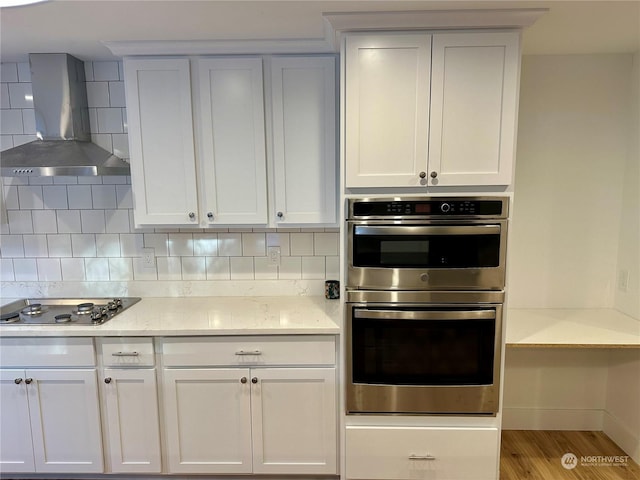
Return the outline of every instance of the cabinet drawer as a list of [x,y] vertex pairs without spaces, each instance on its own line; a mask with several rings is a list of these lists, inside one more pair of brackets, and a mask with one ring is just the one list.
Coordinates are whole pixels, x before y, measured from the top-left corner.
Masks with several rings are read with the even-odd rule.
[[98,350],[102,355],[102,361],[104,366],[151,366],[155,365],[154,347],[152,338],[131,338],[124,337],[120,338],[106,338],[98,340]]
[[4,367],[36,367],[95,366],[95,356],[92,338],[74,337],[53,337],[51,338],[0,338],[0,364]]
[[498,428],[431,428],[409,427],[359,427],[347,427],[346,436],[346,478],[351,479],[392,479],[397,480],[421,478],[436,478],[440,480],[494,480],[497,474],[498,450]]
[[255,336],[239,337],[189,337],[163,338],[162,345],[163,362],[165,366],[217,366],[258,365],[335,365],[335,339],[331,336]]

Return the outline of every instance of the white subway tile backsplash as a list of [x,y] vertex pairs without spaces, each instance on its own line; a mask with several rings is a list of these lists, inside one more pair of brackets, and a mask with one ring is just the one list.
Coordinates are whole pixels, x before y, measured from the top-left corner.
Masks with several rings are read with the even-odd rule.
[[43,176],[45,177],[28,177],[28,181],[29,185],[53,185],[53,178],[55,177],[49,177]]
[[194,248],[193,235],[188,233],[170,233],[168,236],[169,256],[194,256]]
[[218,233],[218,255],[221,256],[238,257],[242,255],[242,241],[241,234],[237,233]]
[[38,185],[29,185],[27,186],[18,186],[18,197],[20,208],[21,210],[36,209],[41,209],[44,207],[43,198],[43,187]]
[[89,119],[90,127],[90,132],[97,132],[98,130],[97,109],[98,108],[88,108]]
[[91,185],[91,191],[93,202],[93,209],[112,209],[116,208],[116,194],[115,185]]
[[117,234],[96,234],[96,255],[99,257],[119,257],[121,249],[120,244],[120,236]]
[[33,210],[32,213],[33,229],[34,233],[58,233],[57,221],[55,211],[51,210]]
[[16,281],[38,281],[38,271],[36,261],[35,259],[30,259],[14,258],[13,260],[14,276]]
[[231,280],[241,280],[254,279],[254,270],[253,257],[230,257],[230,276]]
[[274,246],[280,247],[281,256],[290,256],[290,233],[277,233],[266,233],[266,243],[267,247]]
[[13,263],[12,259],[6,259],[2,258],[0,261],[0,280],[5,281],[14,281],[15,279],[13,267]]
[[24,250],[23,235],[2,235],[0,241],[0,255],[4,258],[9,258],[24,257]]
[[193,236],[194,255],[207,257],[208,256],[216,256],[218,249],[218,235],[215,233],[194,233]]
[[124,81],[113,81],[108,83],[109,97],[109,107],[126,107],[125,98]]
[[60,260],[61,264],[62,278],[65,281],[82,281],[86,280],[85,266],[85,262],[83,258],[61,258]]
[[29,234],[33,233],[33,227],[32,220],[31,211],[27,210],[8,210],[7,214],[9,226],[9,230],[11,234]]
[[124,125],[122,115],[122,108],[98,108],[97,111],[98,129],[96,133],[102,134],[109,133],[124,133]]
[[128,135],[125,133],[121,134],[112,134],[112,141],[113,151],[114,155],[127,160],[130,156],[129,149]]
[[96,257],[96,249],[95,234],[71,234],[71,238],[72,252],[73,257]]
[[105,185],[125,185],[127,184],[130,177],[123,175],[112,175],[108,176],[102,176],[102,183]]
[[80,210],[81,218],[81,223],[82,233],[106,233],[106,227],[105,214],[104,210]]
[[339,256],[327,256],[325,266],[325,274],[327,280],[338,280],[340,277],[340,267]]
[[31,82],[31,75],[30,66],[29,62],[21,62],[17,64],[18,76],[18,81],[21,82]]
[[49,256],[47,244],[47,240],[46,235],[40,234],[36,235],[23,235],[24,249],[25,257],[34,257],[45,258]]
[[158,280],[157,268],[149,268],[143,265],[141,258],[132,258],[133,266],[133,270],[134,280]]
[[182,280],[206,280],[206,268],[205,257],[197,257],[181,257],[182,263]]
[[20,134],[24,133],[23,128],[22,115],[22,111],[18,109],[12,110],[0,110],[0,125],[2,126],[2,130],[3,134]]
[[301,260],[302,275],[302,279],[325,279],[325,257],[302,257]]
[[118,62],[116,61],[101,61],[99,62],[93,62],[93,75],[95,81],[114,81],[120,79],[119,75]]
[[33,109],[26,109],[22,111],[23,129],[24,134],[29,134],[36,135],[36,125],[35,114]]
[[339,251],[338,242],[338,233],[314,233],[314,256],[333,256],[338,255]]
[[67,187],[63,185],[48,185],[43,187],[43,205],[45,209],[69,209],[67,191]]
[[13,141],[13,136],[11,135],[0,135],[0,151],[3,151],[13,147],[14,146]]
[[94,62],[89,61],[85,61],[84,63],[85,71],[85,78],[86,82],[92,82],[94,81],[93,64]]
[[182,280],[182,265],[180,257],[157,257],[156,260],[158,280]]
[[265,233],[242,233],[242,255],[246,257],[247,256],[266,256],[265,241]]
[[58,228],[58,233],[81,233],[80,210],[57,210],[56,212]]
[[124,108],[122,109],[123,129],[123,133],[128,134],[128,129],[127,112],[126,108]]
[[18,82],[18,72],[17,63],[2,63],[0,67],[0,82]]
[[49,253],[50,257],[72,257],[71,238],[69,234],[51,234],[47,236],[47,241]]
[[206,276],[207,280],[230,280],[230,257],[206,257]]
[[116,200],[118,208],[133,208],[133,201],[132,196],[131,185],[116,185]]
[[301,257],[281,257],[281,262],[279,268],[278,278],[283,279],[290,280],[301,279],[302,277]]
[[33,95],[31,83],[9,83],[8,85],[10,108],[15,109],[34,109],[33,99]]
[[19,146],[36,140],[37,139],[35,135],[31,134],[14,134],[13,137],[13,142],[14,146]]
[[53,177],[54,183],[55,184],[60,185],[77,184],[78,182],[78,177],[72,176],[55,176],[57,177]]
[[164,233],[144,233],[143,235],[145,248],[153,248],[156,257],[165,257],[169,255],[168,244],[168,234]]
[[91,186],[87,185],[70,185],[66,187],[68,194],[68,208],[73,209],[88,209],[92,208]]
[[81,177],[77,177],[78,183],[78,184],[85,185],[98,185],[102,184],[102,176],[79,176]]
[[[108,151],[112,151],[113,144],[112,143],[112,135],[105,133],[92,133],[91,137],[91,141],[102,148]],[[82,180],[90,178],[91,177],[86,177]],[[79,184],[81,182],[79,177]],[[94,132],[98,130],[96,129]]]
[[2,83],[0,85],[0,108],[3,109],[9,109],[10,107],[9,90],[8,85],[10,84]]
[[109,272],[111,281],[128,281],[133,279],[133,264],[131,258],[109,258]]
[[119,78],[120,80],[124,80],[124,72],[123,63],[122,61],[118,61],[118,66]]
[[129,210],[105,210],[106,233],[130,233],[129,214]]
[[104,281],[109,280],[109,264],[107,258],[84,258],[85,263],[86,279],[88,281]]
[[109,96],[109,86],[108,82],[94,82],[86,82],[87,92],[87,100],[89,108],[106,107],[110,107]]
[[278,279],[278,267],[276,266],[268,265],[268,261],[267,257],[255,257],[254,260],[255,280],[261,280]]
[[313,233],[290,233],[290,252],[292,256],[311,256],[314,254],[313,237]]
[[62,280],[61,265],[60,259],[54,258],[38,258],[36,261],[37,265],[38,275],[38,281],[58,281]]
[[133,234],[120,234],[121,254],[122,257],[141,257],[142,253],[142,249],[144,245],[144,239],[143,234],[139,233]]
[[3,185],[4,203],[6,209],[19,209],[18,193],[17,186],[11,185]]

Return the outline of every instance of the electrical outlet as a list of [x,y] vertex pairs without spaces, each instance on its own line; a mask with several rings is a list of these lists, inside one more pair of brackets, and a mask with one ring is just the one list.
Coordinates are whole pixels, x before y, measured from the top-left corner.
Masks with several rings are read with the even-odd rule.
[[267,248],[267,257],[268,259],[267,264],[270,266],[280,266],[281,250],[279,246],[271,246]]
[[629,271],[625,269],[622,269],[618,271],[618,276],[617,287],[619,291],[623,292],[627,292],[628,288],[629,278]]
[[149,247],[147,248],[143,248],[142,251],[142,266],[145,268],[154,268],[155,266],[155,252],[154,248]]

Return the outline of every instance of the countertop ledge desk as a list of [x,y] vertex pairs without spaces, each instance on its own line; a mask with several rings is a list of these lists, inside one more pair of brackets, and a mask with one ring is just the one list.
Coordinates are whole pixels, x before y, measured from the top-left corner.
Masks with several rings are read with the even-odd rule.
[[506,321],[506,347],[513,348],[640,348],[640,321],[614,309],[556,309],[538,308],[536,309],[508,309]]

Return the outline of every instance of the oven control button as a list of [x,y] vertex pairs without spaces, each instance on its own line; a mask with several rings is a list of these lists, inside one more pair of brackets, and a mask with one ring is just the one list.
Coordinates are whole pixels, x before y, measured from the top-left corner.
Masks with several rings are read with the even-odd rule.
[[447,203],[442,203],[440,208],[443,213],[446,213],[450,211],[451,209],[451,205]]
[[420,280],[424,282],[428,282],[429,278],[429,275],[426,273],[424,273],[420,275]]

